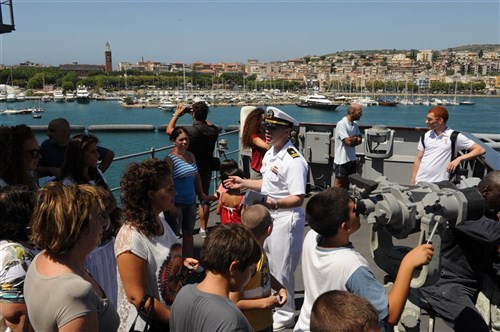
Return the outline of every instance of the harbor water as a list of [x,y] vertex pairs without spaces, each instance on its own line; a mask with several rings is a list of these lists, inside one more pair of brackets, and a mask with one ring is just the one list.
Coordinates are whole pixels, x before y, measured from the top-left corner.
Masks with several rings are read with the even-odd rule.
[[[117,101],[92,101],[87,104],[50,102],[41,105],[45,110],[40,119],[35,119],[28,115],[0,115],[0,125],[10,126],[19,124],[36,125],[46,125],[54,118],[64,117],[73,125],[80,125],[86,128],[92,125],[113,124],[132,124],[151,125],[155,127],[168,124],[172,116],[172,112],[166,112],[156,108],[122,108]],[[500,121],[500,98],[475,98],[476,104],[471,106],[446,106],[450,114],[448,125],[454,129],[474,133],[500,133],[499,127]],[[91,133],[98,136],[101,145],[111,149],[115,152],[116,156],[120,156],[170,145],[169,137],[161,130],[157,131],[102,132],[98,131]],[[433,106],[415,105],[399,105],[395,107],[372,106],[363,108],[363,117],[357,122],[361,125],[372,125],[379,124],[391,126],[425,127],[425,119],[427,111]],[[293,105],[276,106],[294,117],[300,122],[323,123],[336,123],[345,115],[347,106],[341,106],[335,111],[327,111],[310,108],[301,108]],[[224,129],[229,125],[239,125],[239,113],[241,106],[222,107],[211,107],[208,118],[213,123]],[[133,160],[140,160],[144,157],[115,162],[105,174],[111,187],[118,187],[120,178],[125,166]],[[30,102],[0,103],[0,111],[6,108],[20,109],[30,106]],[[183,116],[177,121],[178,125],[188,125],[192,124],[191,116]],[[229,144],[228,150],[237,150],[237,137],[228,138]],[[37,138],[40,143],[47,138],[44,133],[38,133]],[[157,157],[163,158],[167,152],[159,152]],[[236,159],[236,154],[228,157]]]

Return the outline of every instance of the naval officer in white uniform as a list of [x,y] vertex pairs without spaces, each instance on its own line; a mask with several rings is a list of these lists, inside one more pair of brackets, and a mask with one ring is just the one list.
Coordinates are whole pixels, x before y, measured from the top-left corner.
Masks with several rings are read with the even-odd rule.
[[306,190],[306,184],[308,169],[307,162],[290,140],[289,136],[293,126],[298,126],[298,122],[286,113],[274,107],[268,107],[265,122],[265,140],[271,147],[264,156],[261,169],[262,179],[243,179],[239,177],[232,177],[225,181],[225,185],[231,188],[246,188],[259,191],[269,196],[264,204],[268,207],[274,220],[273,231],[266,241],[264,247],[269,259],[270,271],[284,286],[288,292],[288,300],[284,306],[275,310],[274,318],[273,331],[279,331],[294,325],[294,312],[295,308],[294,293],[295,282],[294,275],[301,253],[305,218],[302,206]]

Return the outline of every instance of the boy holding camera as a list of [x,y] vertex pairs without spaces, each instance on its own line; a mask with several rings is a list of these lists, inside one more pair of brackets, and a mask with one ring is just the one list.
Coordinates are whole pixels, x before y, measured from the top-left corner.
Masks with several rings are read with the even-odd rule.
[[330,188],[310,198],[306,208],[306,217],[312,229],[306,236],[303,243],[302,260],[303,279],[308,281],[305,285],[305,296],[299,319],[293,331],[309,331],[311,308],[316,298],[324,292],[332,290],[344,290],[365,298],[373,304],[382,323],[393,325],[397,324],[405,305],[413,272],[417,267],[429,263],[433,254],[432,244],[425,244],[418,246],[409,252],[402,260],[393,288],[387,296],[383,286],[375,277],[366,260],[357,252],[349,241],[349,237],[360,228],[360,220],[356,210],[356,204],[345,188]]

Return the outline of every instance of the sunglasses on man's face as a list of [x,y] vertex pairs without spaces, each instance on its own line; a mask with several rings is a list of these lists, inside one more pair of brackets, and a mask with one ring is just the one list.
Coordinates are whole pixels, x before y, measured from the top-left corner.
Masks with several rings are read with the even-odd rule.
[[27,150],[24,151],[33,159],[36,159],[41,157],[41,153],[40,149],[36,148],[35,149]]

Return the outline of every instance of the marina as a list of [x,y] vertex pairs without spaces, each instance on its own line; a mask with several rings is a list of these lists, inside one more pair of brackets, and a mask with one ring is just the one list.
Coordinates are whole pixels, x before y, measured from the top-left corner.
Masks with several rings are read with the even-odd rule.
[[[46,111],[42,119],[34,119],[20,115],[0,116],[0,120],[2,125],[30,124],[36,130],[39,143],[46,139],[46,126],[53,118],[66,117],[72,125],[73,134],[87,132],[98,136],[100,144],[113,150],[117,157],[105,175],[117,198],[119,180],[126,165],[133,161],[138,161],[152,156],[162,158],[168,153],[170,141],[163,130],[171,117],[171,113],[155,108],[138,109],[125,109],[116,101],[92,101],[86,104],[50,103],[44,104]],[[359,146],[357,153],[361,166],[360,172],[362,176],[373,179],[381,175],[390,175],[390,180],[402,183],[408,183],[417,143],[421,134],[425,131],[424,122],[427,111],[431,106],[421,105],[400,105],[390,108],[375,106],[364,108],[363,117],[359,120],[360,127],[365,134],[366,143]],[[295,105],[278,106],[300,122],[299,128],[292,134],[310,165],[309,187],[311,194],[331,185],[332,171],[332,161],[331,138],[335,123],[345,115],[347,105],[339,106],[336,113],[312,108],[302,108]],[[476,105],[463,107],[457,106],[448,107],[450,114],[449,126],[464,132],[474,133],[471,137],[495,143],[494,136],[499,134],[497,126],[500,115],[497,98],[478,98]],[[227,145],[219,144],[216,153],[223,158],[241,159],[244,169],[246,153],[239,148],[238,135],[241,107],[234,106],[226,107],[210,107],[208,119],[220,127],[221,133],[219,140],[226,140]],[[378,280],[382,280],[386,273],[376,265],[372,258],[372,249],[368,240],[370,236],[370,228],[366,223],[352,239],[355,246],[369,262]],[[484,161],[468,164],[469,174],[481,176],[489,169],[500,169],[499,152],[485,145],[488,149]],[[393,142],[384,142],[371,152],[367,134],[373,129],[373,125],[383,125],[395,131]],[[296,273],[297,283],[295,291],[297,305],[300,306],[303,300],[303,281],[299,265]],[[451,331],[437,318],[434,331],[441,332]],[[178,125],[192,125],[190,116],[184,116],[179,119]],[[418,241],[415,234],[404,240],[405,245],[413,245]],[[428,316],[423,312],[421,328],[424,331],[428,324]],[[196,251],[200,249],[203,241],[200,236],[195,236]],[[212,212],[209,226],[215,225],[219,217]],[[391,151],[391,155],[384,155]],[[489,119],[485,121],[477,119]]]

